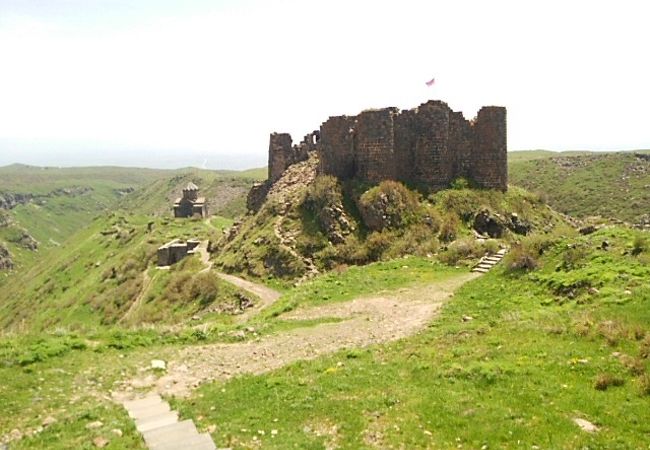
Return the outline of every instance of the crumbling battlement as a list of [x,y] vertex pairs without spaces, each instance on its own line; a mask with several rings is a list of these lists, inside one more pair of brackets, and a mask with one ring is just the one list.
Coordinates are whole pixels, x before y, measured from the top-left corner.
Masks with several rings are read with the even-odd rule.
[[307,159],[308,152],[317,151],[319,156],[318,174],[331,175],[343,180],[352,179],[374,183],[389,179],[400,181],[432,191],[447,188],[455,178],[464,177],[480,188],[507,190],[507,163],[506,108],[491,106],[481,108],[474,120],[467,121],[460,112],[454,112],[443,101],[429,101],[414,109],[401,111],[393,107],[375,110],[366,110],[355,116],[331,116],[318,130],[308,134],[300,144],[293,146],[290,134],[271,133],[269,149],[269,178],[266,183],[255,188],[249,197],[249,208],[257,211],[271,185],[281,177],[286,168],[295,163]]

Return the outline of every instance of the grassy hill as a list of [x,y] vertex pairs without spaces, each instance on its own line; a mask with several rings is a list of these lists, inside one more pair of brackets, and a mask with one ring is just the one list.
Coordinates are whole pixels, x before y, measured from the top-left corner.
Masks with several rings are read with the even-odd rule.
[[[64,168],[12,165],[0,168],[0,244],[10,250],[16,271],[28,267],[44,252],[58,248],[75,234],[89,225],[95,218],[117,209],[122,209],[126,215],[132,214],[164,216],[171,214],[171,204],[180,194],[181,189],[191,181],[201,188],[203,196],[207,197],[210,213],[232,218],[245,212],[245,197],[252,183],[266,176],[260,168],[247,171],[212,171],[190,168],[175,170],[160,170],[114,167]],[[9,209],[2,209],[12,199],[16,199]],[[35,250],[33,240],[26,240],[25,234],[37,241]]]
[[[261,375],[246,375],[203,385],[187,399],[173,399],[173,407],[208,431],[219,446],[277,448],[328,448],[384,448],[404,446],[410,448],[532,448],[642,448],[647,442],[650,401],[650,328],[648,278],[650,247],[641,233],[622,228],[606,228],[588,236],[551,234],[523,239],[520,250],[535,261],[535,269],[518,269],[519,251],[488,274],[466,284],[422,333],[393,343],[342,351],[310,361],[300,361]],[[125,378],[139,373],[139,368],[153,357],[170,358],[183,347],[228,341],[226,328],[214,323],[201,332],[148,330],[82,334],[62,330],[37,337],[7,337],[0,339],[0,375],[5,381],[0,387],[0,436],[14,428],[27,432],[40,426],[46,416],[57,422],[12,444],[12,448],[83,448],[97,435],[109,437],[111,448],[144,449],[143,444],[124,410],[103,396]],[[395,290],[421,279],[434,279],[449,270],[425,257],[383,262],[323,276],[288,291],[282,301],[295,307],[306,303],[330,304],[350,300],[351,293]],[[252,324],[261,333],[282,333],[283,317],[267,314]],[[600,429],[594,433],[583,432],[573,419],[588,420]],[[103,424],[91,433],[85,426],[97,420]],[[116,427],[123,431],[119,437],[110,431]]]
[[622,152],[605,153],[597,152],[566,152],[558,153],[543,151],[509,152],[509,183],[523,187],[542,196],[550,205],[559,211],[577,217],[600,216],[635,223],[645,220],[650,220],[650,156],[650,151]]

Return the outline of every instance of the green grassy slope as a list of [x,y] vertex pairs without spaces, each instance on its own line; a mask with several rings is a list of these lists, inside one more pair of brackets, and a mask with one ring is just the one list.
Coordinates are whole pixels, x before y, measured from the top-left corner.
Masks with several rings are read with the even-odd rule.
[[594,153],[571,155],[545,153],[539,157],[528,157],[528,152],[511,152],[509,156],[509,173],[510,183],[540,194],[556,210],[578,217],[584,217],[596,215],[636,223],[645,217],[650,210],[650,160],[634,156],[640,152]]
[[[262,376],[244,376],[225,383],[204,385],[189,399],[175,401],[182,414],[203,424],[219,424],[212,436],[220,446],[278,448],[480,448],[646,448],[650,431],[650,291],[646,282],[650,275],[648,242],[640,247],[634,233],[624,229],[607,229],[587,237],[550,239],[539,270],[531,272],[509,272],[504,265],[461,288],[426,331],[417,336],[392,344],[345,351],[310,362],[300,362]],[[573,421],[576,417],[596,424],[601,431],[592,434],[581,431]],[[568,244],[580,250],[579,255],[565,256]],[[610,242],[607,250],[600,249],[604,240]],[[644,248],[637,255],[634,247]]]
[[[239,171],[212,171],[196,169],[160,170],[112,167],[60,168],[13,165],[0,168],[0,196],[10,194],[28,194],[36,197],[8,211],[0,211],[10,222],[0,226],[0,242],[5,242],[12,255],[16,270],[27,269],[35,260],[43,258],[42,252],[55,251],[77,232],[90,225],[93,219],[117,208],[124,210],[126,214],[147,214],[165,216],[171,215],[171,204],[180,194],[182,188],[191,180],[202,189],[202,195],[208,199],[210,213],[223,215],[232,218],[245,212],[245,196],[251,185],[262,175],[260,170]],[[30,250],[16,242],[24,231],[38,241],[38,251]]]
[[[185,284],[204,282],[210,287],[213,280],[198,280],[192,277],[203,268],[195,257],[169,271],[155,270],[156,248],[174,238],[186,239],[191,238],[218,240],[221,235],[221,228],[200,220],[157,218],[113,214],[107,217],[95,219],[84,229],[55,251],[45,252],[25,271],[11,274],[4,282],[0,307],[0,328],[23,332],[34,332],[62,327],[87,330],[102,325],[112,325],[121,320],[131,305],[145,288],[145,277],[152,279],[152,284],[141,308],[125,324],[148,322],[162,322],[171,323],[188,317],[207,306],[206,299],[201,299],[199,293],[191,294],[170,306],[173,297],[181,294]],[[218,221],[222,227],[232,222],[223,218]],[[177,283],[179,292],[174,291],[168,286]],[[211,298],[207,303],[215,302],[218,298]]]

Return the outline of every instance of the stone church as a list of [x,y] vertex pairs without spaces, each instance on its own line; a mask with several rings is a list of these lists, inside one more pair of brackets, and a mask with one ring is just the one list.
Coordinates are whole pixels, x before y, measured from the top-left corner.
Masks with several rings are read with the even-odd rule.
[[204,197],[198,197],[199,189],[194,183],[190,182],[182,192],[182,197],[176,200],[173,207],[174,213],[174,217],[181,218],[192,217],[196,215],[203,218],[208,216],[208,214],[206,202]]

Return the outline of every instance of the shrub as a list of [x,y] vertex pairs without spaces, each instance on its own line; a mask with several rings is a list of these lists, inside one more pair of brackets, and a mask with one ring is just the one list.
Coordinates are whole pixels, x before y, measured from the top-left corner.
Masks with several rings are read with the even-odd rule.
[[393,181],[383,181],[379,185],[368,190],[359,198],[359,209],[365,225],[371,230],[376,231],[380,231],[384,229],[395,229],[403,227],[416,221],[420,204],[419,201],[419,195],[415,192],[411,191],[401,183]]
[[475,240],[470,238],[466,238],[455,242],[450,245],[447,250],[439,254],[439,259],[444,263],[451,265],[455,265],[463,260],[477,258],[484,254],[483,248]]
[[505,258],[505,266],[507,270],[511,272],[520,271],[531,271],[540,267],[535,255],[531,252],[531,248],[527,248],[525,245],[520,244],[512,247],[512,248]]
[[365,246],[367,250],[367,256],[368,260],[372,261],[376,261],[380,260],[383,254],[391,245],[395,237],[392,233],[386,232],[374,232],[368,236],[365,242]]
[[313,212],[317,214],[323,207],[333,204],[340,204],[342,201],[342,193],[337,178],[325,175],[327,176],[318,176],[311,185],[307,191],[304,202],[305,206],[309,208]]
[[604,391],[613,386],[620,386],[624,384],[624,380],[620,378],[607,373],[603,373],[598,375],[594,381],[593,387],[597,390]]
[[455,213],[447,212],[443,217],[441,223],[439,235],[439,239],[443,242],[450,242],[456,239],[460,226],[460,222],[458,217]]
[[650,373],[644,373],[643,375],[639,377],[639,385],[641,394],[645,396],[650,396]]
[[423,224],[418,224],[407,228],[401,236],[396,236],[389,248],[385,253],[385,257],[389,259],[395,258],[406,255],[426,256],[435,253],[438,248],[438,241],[431,228]]
[[648,241],[647,237],[639,233],[634,236],[632,247],[632,254],[636,256],[647,251],[649,247]]
[[563,260],[560,266],[561,269],[568,271],[578,269],[584,266],[588,255],[588,250],[583,246],[573,246],[564,251],[562,257]]
[[219,283],[217,278],[212,272],[202,272],[193,277],[189,290],[189,295],[191,299],[200,301],[201,306],[207,306],[217,299],[219,292]]
[[647,335],[643,340],[640,345],[639,356],[644,359],[646,359],[650,358],[650,335]]
[[633,375],[642,375],[645,371],[645,365],[643,360],[639,358],[635,358],[631,356],[627,355],[623,355],[619,358],[624,367]]

